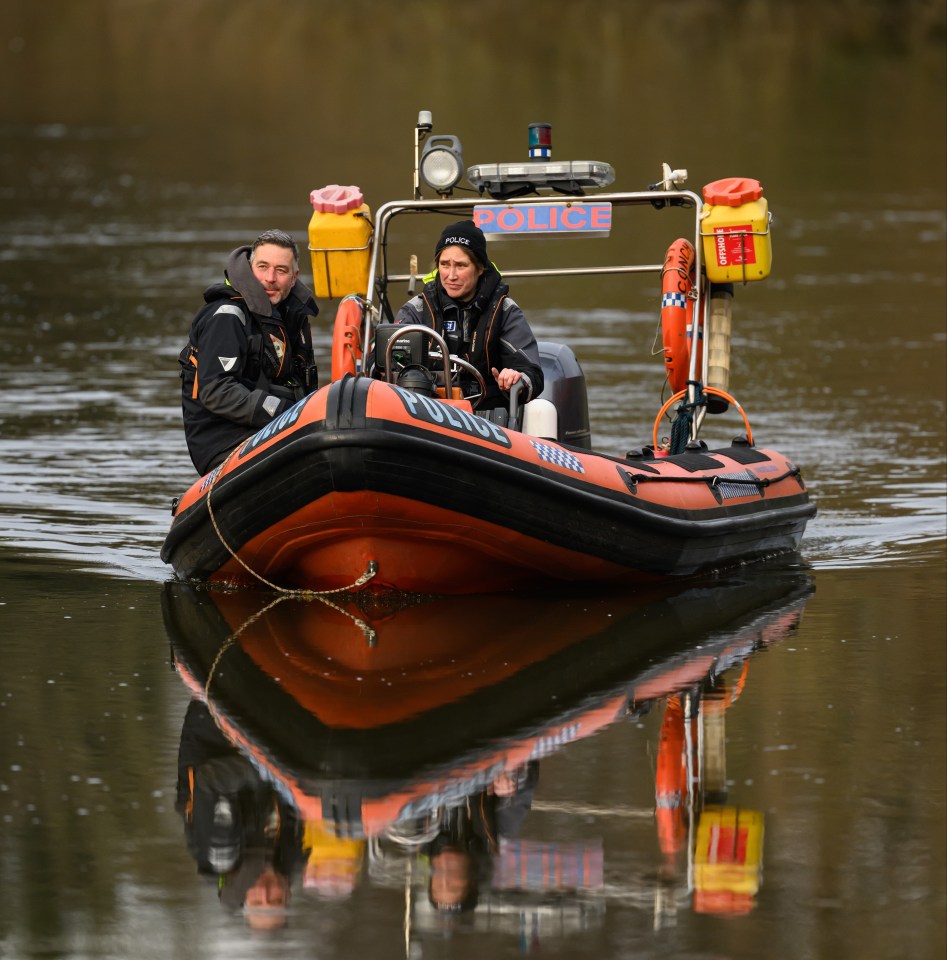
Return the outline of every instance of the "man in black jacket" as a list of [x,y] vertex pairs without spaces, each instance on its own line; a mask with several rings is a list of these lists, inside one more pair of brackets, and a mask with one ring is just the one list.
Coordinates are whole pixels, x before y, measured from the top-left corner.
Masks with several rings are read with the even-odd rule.
[[291,235],[279,230],[269,230],[260,235],[251,246],[243,246],[230,253],[225,270],[225,282],[213,284],[204,291],[205,304],[192,321],[188,343],[178,359],[182,367],[182,407],[187,446],[194,466],[202,475],[225,460],[234,447],[268,424],[317,387],[310,320],[319,312],[311,291],[298,280],[298,249]]

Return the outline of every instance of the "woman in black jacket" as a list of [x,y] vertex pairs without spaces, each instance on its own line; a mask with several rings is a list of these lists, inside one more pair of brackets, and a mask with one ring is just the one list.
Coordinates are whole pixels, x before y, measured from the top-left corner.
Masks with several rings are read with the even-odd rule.
[[481,373],[486,385],[486,394],[478,406],[479,411],[508,405],[507,391],[518,381],[524,381],[523,404],[539,396],[543,388],[543,376],[536,339],[522,310],[509,295],[509,288],[489,259],[484,234],[471,220],[452,224],[444,229],[435,248],[436,273],[425,285],[420,294],[408,301],[397,313],[396,324],[423,324],[432,327],[445,338],[450,353],[467,361]]

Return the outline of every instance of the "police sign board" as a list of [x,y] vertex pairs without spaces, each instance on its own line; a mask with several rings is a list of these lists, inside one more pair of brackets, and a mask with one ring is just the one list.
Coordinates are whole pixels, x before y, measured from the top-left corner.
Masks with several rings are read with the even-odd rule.
[[483,232],[488,240],[509,237],[538,235],[563,235],[605,237],[609,235],[612,222],[612,204],[605,202],[553,201],[514,205],[474,205],[473,220]]

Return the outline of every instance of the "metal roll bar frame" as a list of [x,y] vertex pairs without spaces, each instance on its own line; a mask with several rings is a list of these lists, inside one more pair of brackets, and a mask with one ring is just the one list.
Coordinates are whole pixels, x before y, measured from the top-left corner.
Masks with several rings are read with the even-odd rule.
[[[533,195],[500,200],[485,197],[476,199],[423,199],[386,202],[376,212],[368,282],[368,293],[363,335],[366,355],[373,341],[373,331],[382,316],[383,307],[387,302],[389,285],[393,283],[410,283],[419,279],[415,274],[388,273],[383,266],[387,249],[387,236],[390,225],[397,216],[411,214],[454,213],[460,218],[472,218],[474,206],[527,207],[560,198],[547,195]],[[654,208],[681,207],[696,210],[692,241],[695,252],[695,285],[689,296],[694,300],[692,342],[707,344],[710,318],[710,298],[704,276],[701,226],[703,200],[690,190],[649,190],[632,192],[596,192],[586,197],[574,198],[574,202],[607,202],[616,207],[650,206]],[[664,263],[586,267],[565,267],[504,270],[504,278],[529,278],[661,273]],[[688,380],[706,382],[708,370],[708,351],[704,349],[699,377],[696,364],[698,350],[690,351]],[[696,413],[692,427],[692,438],[696,439],[706,411],[702,406]],[[687,384],[687,401],[692,404],[696,397],[696,388],[692,382]],[[467,363],[455,357],[457,363]]]

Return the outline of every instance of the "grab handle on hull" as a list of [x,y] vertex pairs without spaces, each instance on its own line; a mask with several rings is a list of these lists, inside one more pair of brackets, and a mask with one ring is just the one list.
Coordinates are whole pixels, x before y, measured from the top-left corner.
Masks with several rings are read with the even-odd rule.
[[[743,408],[733,396],[721,389],[709,386],[702,386],[703,394],[720,397],[730,402],[740,414],[743,419],[746,429],[747,441],[752,447],[753,441],[753,436],[751,427]],[[658,433],[661,422],[668,410],[673,404],[687,396],[688,388],[677,392],[668,399],[661,408],[654,422],[652,439],[655,451],[660,449]],[[695,434],[691,439],[697,439]]]

